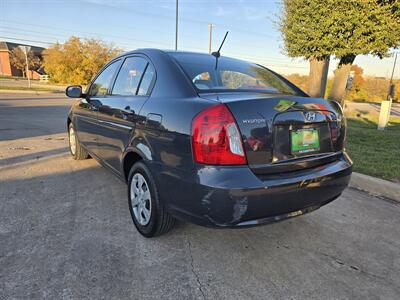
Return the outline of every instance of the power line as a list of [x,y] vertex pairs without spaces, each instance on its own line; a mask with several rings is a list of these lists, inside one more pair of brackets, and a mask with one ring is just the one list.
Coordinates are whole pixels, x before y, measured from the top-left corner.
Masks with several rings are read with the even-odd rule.
[[[14,28],[7,26],[3,26],[9,30],[3,30],[3,32],[7,31],[8,33],[17,34],[24,34],[24,32],[29,32],[34,33],[34,35],[44,36],[48,37],[50,35],[57,40],[59,39],[68,40],[69,36],[60,35],[44,32],[32,30],[28,30],[20,28]],[[236,56],[240,56],[245,59],[262,59],[263,61],[276,62],[280,63],[287,60],[282,58],[265,58],[257,56],[252,56],[247,53],[239,52],[236,51],[232,52],[227,49],[226,53],[230,53]],[[145,40],[124,38],[117,36],[125,41],[131,41],[145,43],[150,43],[158,45],[168,45],[170,44],[163,43],[156,41]],[[102,36],[117,37],[112,35],[96,33],[91,31],[90,34],[98,36]],[[128,43],[122,42],[118,42],[118,44],[129,47],[133,45]],[[198,51],[198,50],[203,51],[204,49],[196,47],[192,47],[193,50]],[[298,64],[298,62],[291,62],[295,64]],[[75,35],[81,37],[81,36]],[[85,32],[88,33],[90,32]]]
[[[157,44],[161,45],[170,46],[170,44],[156,41],[137,39],[128,38],[121,36],[113,35],[101,33],[91,32],[85,31],[81,31],[81,33],[86,34],[100,36],[105,36],[113,38],[122,39],[128,41],[140,42]],[[5,22],[21,24],[25,25],[30,26],[42,27],[47,29],[49,27],[35,24],[26,23],[18,22],[11,22],[7,21]],[[54,29],[60,30],[73,33],[73,35],[77,36],[76,31],[58,27],[51,27]],[[20,29],[24,31],[26,30],[24,29]]]
[[50,45],[54,45],[56,43],[49,42],[39,41],[37,40],[23,39],[11,37],[0,36],[0,38],[5,39],[21,41],[28,42],[44,44]]
[[[175,21],[175,16],[171,14],[171,15],[156,14],[154,13],[142,11],[133,10],[128,8],[122,8],[114,6],[107,5],[108,8],[125,12],[129,12],[130,14],[134,14],[142,16],[148,16],[152,18],[159,18],[171,20]],[[253,31],[244,29],[240,27],[232,26],[225,23],[219,22],[214,22],[212,23],[218,26],[218,27],[228,29],[232,31],[240,32],[253,35],[261,36],[269,38],[276,38],[277,36],[267,34],[260,32]],[[180,16],[179,20],[189,23],[208,24],[209,21],[197,19],[181,17]],[[106,25],[112,27],[121,28],[122,26],[113,25],[111,24]],[[33,24],[28,24],[24,22],[18,22],[14,21],[14,23],[18,23],[26,25],[31,25]],[[130,28],[135,29],[134,27],[124,25],[123,28]],[[102,5],[101,3],[96,5]],[[10,21],[4,20],[2,20],[8,22]],[[46,27],[43,24],[42,27]]]
[[[123,37],[122,36],[100,33],[89,31],[79,31],[83,34],[95,35],[100,36],[106,36],[114,38],[119,38],[119,39],[135,41],[152,43],[157,44],[164,45],[169,47],[172,46],[168,43],[165,43],[157,41],[145,40],[135,39]],[[4,22],[14,24],[18,24],[26,26],[31,26],[41,28],[48,30],[49,27],[43,25],[24,22],[14,21],[4,20]],[[76,31],[74,30],[64,28],[60,27],[55,27],[53,26],[50,28],[72,33],[76,36]],[[198,40],[198,36],[196,36],[189,34],[182,34],[180,33],[181,36],[185,36],[195,38]],[[230,29],[232,27],[225,27],[226,29]],[[133,28],[131,27],[126,27],[126,26],[123,28]],[[25,31],[25,28],[21,29]]]
[[[279,61],[255,56],[244,56],[240,55],[237,53],[227,51],[227,56],[231,55],[241,59],[250,60],[254,60],[262,63],[268,66],[288,68],[307,69],[309,68],[305,66],[292,65],[295,63],[293,63],[290,65],[286,64],[282,64],[283,61]],[[19,38],[6,36],[0,36],[0,38],[19,41],[26,42],[34,43],[38,43],[48,45],[53,45],[57,43],[55,42],[46,41],[40,40],[36,40]],[[187,50],[195,50],[193,51],[204,50],[202,49],[196,48],[192,48],[188,47]],[[124,50],[130,50],[128,44],[124,44],[129,48],[125,48]]]
[[[41,41],[37,40],[25,39],[16,38],[12,37],[0,36],[0,38],[24,42],[37,43],[49,45],[53,45],[56,43],[50,42]],[[289,68],[300,69],[298,68],[304,69],[308,69],[308,67],[297,66],[289,65],[281,65],[266,63],[265,65],[269,67],[284,68]],[[263,59],[262,59],[258,59],[256,60],[263,61]]]

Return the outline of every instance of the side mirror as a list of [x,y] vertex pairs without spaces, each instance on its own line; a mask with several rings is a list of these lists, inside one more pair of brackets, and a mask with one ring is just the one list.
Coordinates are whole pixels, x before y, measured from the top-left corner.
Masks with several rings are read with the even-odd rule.
[[82,91],[82,87],[78,85],[71,85],[73,86],[68,86],[66,89],[66,95],[71,98],[79,98],[83,97]]

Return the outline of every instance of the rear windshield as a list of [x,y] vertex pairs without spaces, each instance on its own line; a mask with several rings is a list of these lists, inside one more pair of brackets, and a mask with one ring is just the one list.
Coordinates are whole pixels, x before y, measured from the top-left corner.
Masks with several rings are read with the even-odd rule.
[[187,53],[177,53],[171,52],[170,54],[178,63],[193,83],[199,92],[230,91],[257,91],[276,94],[300,95],[301,91],[269,70],[259,65],[235,59],[224,57],[220,57],[216,66],[216,58],[210,55]]

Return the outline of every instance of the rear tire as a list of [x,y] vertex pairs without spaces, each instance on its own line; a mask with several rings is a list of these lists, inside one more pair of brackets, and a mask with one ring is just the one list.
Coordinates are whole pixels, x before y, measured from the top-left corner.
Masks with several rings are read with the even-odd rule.
[[137,162],[131,168],[128,179],[128,199],[129,207],[132,219],[139,233],[148,238],[161,235],[171,230],[175,223],[175,218],[168,213],[165,208],[159,197],[155,181],[150,171],[143,162]]
[[69,144],[70,152],[74,160],[80,160],[87,159],[89,156],[88,152],[82,147],[76,135],[76,132],[73,126],[72,121],[69,125],[68,130]]

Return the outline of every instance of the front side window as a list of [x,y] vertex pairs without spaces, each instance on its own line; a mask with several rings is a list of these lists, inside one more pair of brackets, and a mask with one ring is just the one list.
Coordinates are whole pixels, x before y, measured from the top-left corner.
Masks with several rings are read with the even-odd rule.
[[235,59],[224,57],[220,57],[217,62],[215,57],[210,55],[186,53],[169,53],[176,60],[193,83],[199,92],[216,91],[253,91],[278,94],[301,95],[302,92],[291,85],[268,69],[259,65]]
[[142,78],[148,64],[148,63],[144,58],[140,57],[128,57],[124,62],[121,68],[117,77],[112,91],[112,95],[127,96],[134,96],[138,94],[138,88],[141,83]]
[[120,61],[115,61],[105,68],[92,84],[89,95],[93,97],[102,97],[108,94],[111,82],[119,64],[117,63]]

